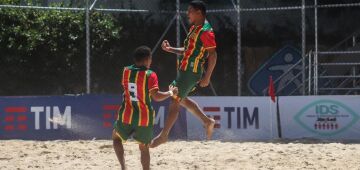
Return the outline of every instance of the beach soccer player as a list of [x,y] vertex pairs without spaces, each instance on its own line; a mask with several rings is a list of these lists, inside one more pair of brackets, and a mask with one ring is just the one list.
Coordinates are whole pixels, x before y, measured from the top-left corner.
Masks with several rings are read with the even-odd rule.
[[176,87],[169,87],[169,91],[165,92],[159,91],[157,74],[149,69],[152,61],[151,49],[145,46],[140,46],[133,52],[133,57],[135,64],[125,67],[123,71],[122,77],[123,99],[121,107],[118,113],[118,117],[114,124],[114,129],[112,134],[114,150],[119,161],[122,169],[126,169],[125,166],[123,142],[125,142],[131,135],[139,144],[139,148],[141,152],[141,162],[143,169],[150,169],[150,162],[149,145],[153,136],[153,122],[155,116],[155,112],[151,104],[151,99],[158,101],[162,101],[174,95],[177,95],[178,91]]
[[[187,14],[191,27],[184,42],[184,48],[175,48],[171,46],[167,40],[164,40],[162,44],[162,49],[167,52],[177,54],[179,55],[177,62],[177,76],[171,85],[172,86],[178,87],[179,94],[173,97],[169,107],[169,114],[166,120],[164,127],[158,136],[151,143],[150,147],[155,147],[167,141],[169,133],[177,118],[178,117],[180,105],[184,107],[200,119],[205,127],[207,139],[211,139],[215,121],[211,118],[207,117],[196,102],[188,97],[188,94],[198,85],[201,87],[205,87],[209,85],[212,73],[216,64],[217,58],[215,36],[211,26],[206,20],[206,11],[205,4],[201,1],[191,1],[188,7]],[[203,77],[204,64],[207,59],[207,68]]]

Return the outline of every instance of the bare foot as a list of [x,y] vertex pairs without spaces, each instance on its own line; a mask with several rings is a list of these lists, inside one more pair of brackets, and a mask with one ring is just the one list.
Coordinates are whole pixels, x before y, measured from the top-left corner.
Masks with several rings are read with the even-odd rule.
[[153,139],[150,145],[150,148],[154,148],[162,144],[167,142],[168,138],[167,136],[164,136],[160,134],[158,136]]
[[205,125],[207,140],[211,140],[212,136],[215,123],[215,120],[211,118],[210,119],[211,121],[209,123],[205,124]]

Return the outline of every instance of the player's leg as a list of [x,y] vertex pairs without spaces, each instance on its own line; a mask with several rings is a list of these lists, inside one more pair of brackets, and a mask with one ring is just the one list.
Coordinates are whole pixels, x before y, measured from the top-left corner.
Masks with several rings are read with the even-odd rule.
[[179,94],[182,99],[180,104],[197,117],[201,120],[206,130],[207,139],[211,139],[215,122],[212,118],[207,117],[196,102],[187,97],[190,92],[193,91],[198,82],[201,78],[201,74],[195,74],[191,72],[181,72],[179,79],[180,85],[183,86],[182,88],[185,93],[184,94],[180,94],[180,87],[179,90]]
[[131,134],[133,130],[133,129],[130,125],[122,123],[120,120],[116,120],[114,124],[114,129],[112,134],[113,144],[114,149],[117,157],[122,169],[124,170],[126,169],[124,155],[124,150],[123,145],[122,143],[126,141]]
[[206,135],[208,140],[210,140],[212,136],[213,130],[215,124],[215,120],[206,116],[205,113],[204,113],[196,102],[188,97],[187,97],[183,99],[180,104],[197,117],[202,121],[204,128],[205,126],[206,131]]
[[163,127],[162,134],[167,137],[169,134],[171,129],[175,123],[177,119],[179,114],[180,104],[179,100],[175,99],[172,99],[169,106],[169,114],[165,122],[164,129]]
[[169,113],[167,118],[163,129],[159,135],[153,140],[150,146],[151,147],[155,147],[167,141],[169,132],[176,121],[179,113],[181,100],[187,97],[187,96],[193,89],[196,85],[198,81],[201,77],[201,74],[195,74],[191,72],[189,72],[179,71],[176,80],[171,84],[174,86],[178,87],[178,94],[171,102],[169,108]]
[[150,146],[151,148],[159,146],[159,145],[164,143],[167,142],[169,133],[170,131],[177,119],[179,114],[180,105],[180,101],[176,99],[172,99],[170,104],[169,107],[169,113],[166,119],[164,127],[158,136],[153,139]]
[[152,125],[150,126],[138,126],[134,127],[135,131],[133,136],[135,140],[139,142],[139,147],[141,154],[141,163],[144,170],[146,170],[150,169],[150,160],[149,145],[153,136],[153,127]]
[[116,130],[114,129],[112,134],[113,144],[114,149],[118,160],[121,166],[121,169],[124,170],[126,169],[124,155],[124,149],[122,143],[123,142],[121,138],[120,138],[117,133],[116,135]]
[[141,153],[141,162],[143,169],[144,170],[149,170],[150,168],[150,159],[149,146],[145,144],[139,144],[139,148]]

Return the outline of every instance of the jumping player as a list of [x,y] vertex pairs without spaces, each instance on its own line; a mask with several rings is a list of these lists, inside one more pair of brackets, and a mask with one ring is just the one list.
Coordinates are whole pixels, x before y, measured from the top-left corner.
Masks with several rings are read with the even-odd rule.
[[[184,48],[175,48],[171,46],[167,40],[163,40],[162,47],[164,51],[180,55],[177,61],[178,70],[176,79],[173,81],[172,86],[176,86],[179,90],[179,94],[173,98],[169,107],[169,115],[161,132],[151,143],[150,147],[155,147],[167,141],[168,135],[178,116],[180,104],[196,116],[201,120],[206,131],[207,139],[211,139],[215,122],[212,118],[208,118],[200,108],[196,102],[187,97],[197,84],[202,87],[208,86],[217,60],[215,36],[211,26],[206,20],[206,11],[205,4],[201,1],[196,0],[191,2],[188,7],[187,14],[191,27],[184,42]],[[204,76],[202,76],[204,68],[204,64],[206,59],[208,60],[207,68]]]
[[118,118],[114,124],[114,129],[112,134],[113,142],[113,146],[122,169],[126,169],[124,157],[124,151],[122,142],[124,142],[132,135],[135,140],[139,142],[139,148],[141,152],[141,163],[144,170],[148,170],[150,167],[149,145],[153,136],[153,122],[155,114],[154,110],[151,104],[151,98],[157,101],[162,101],[174,95],[178,92],[176,87],[170,87],[168,92],[160,92],[158,86],[158,81],[156,73],[150,70],[149,70],[152,60],[151,49],[145,46],[141,46],[136,49],[133,55],[135,64],[124,68],[122,78],[122,87],[124,91],[122,104],[118,114]]

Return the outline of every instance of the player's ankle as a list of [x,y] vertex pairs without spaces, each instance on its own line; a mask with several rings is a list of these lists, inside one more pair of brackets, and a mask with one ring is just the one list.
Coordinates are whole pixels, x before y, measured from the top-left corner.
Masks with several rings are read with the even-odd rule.
[[206,120],[205,125],[210,125],[214,123],[215,121],[212,119],[210,118]]
[[160,137],[163,138],[168,138],[168,133],[164,133],[160,134]]

